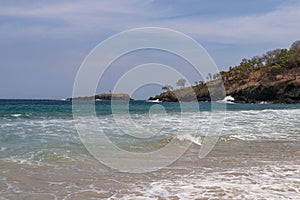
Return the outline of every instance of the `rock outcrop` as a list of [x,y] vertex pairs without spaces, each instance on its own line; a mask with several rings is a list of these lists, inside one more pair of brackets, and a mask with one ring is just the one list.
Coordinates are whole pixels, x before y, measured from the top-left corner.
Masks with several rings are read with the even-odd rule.
[[258,103],[263,101],[273,103],[300,103],[300,67],[295,67],[297,68],[283,69],[279,70],[275,68],[271,68],[267,70],[258,70],[250,73],[242,79],[235,80],[234,77],[228,80],[225,79],[224,82],[227,94],[233,96],[237,102],[246,103]]
[[69,98],[66,100],[125,100],[123,101],[134,100],[126,93],[102,93],[104,94],[100,94],[93,96],[79,97]]
[[[258,103],[262,102],[275,103],[300,103],[300,67],[289,68],[277,69],[278,68],[258,69],[253,71],[239,76],[231,75],[227,75],[226,77],[222,77],[225,88],[226,95],[234,97],[236,102],[241,103]],[[193,98],[189,98],[191,95],[190,88],[192,88],[197,97],[197,101],[206,101],[217,100],[215,99],[211,99],[211,92],[216,93],[221,92],[221,80],[215,80],[209,82],[187,88],[164,92],[159,95],[149,98],[153,100],[158,99],[161,101],[169,102],[184,101],[193,101]],[[209,92],[207,85],[209,84],[210,91]]]

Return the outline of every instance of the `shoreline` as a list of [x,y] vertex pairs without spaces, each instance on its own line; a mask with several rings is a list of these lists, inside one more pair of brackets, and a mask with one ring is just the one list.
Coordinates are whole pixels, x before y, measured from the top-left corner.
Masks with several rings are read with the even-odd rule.
[[[267,104],[274,105],[285,105],[283,104],[290,105],[295,105],[300,104],[300,102],[295,102],[291,103],[283,102],[270,101],[256,102],[252,102],[248,103],[244,102],[237,101],[233,102],[233,104],[252,105],[269,105]],[[67,99],[29,99],[31,98],[25,99],[13,99],[7,98],[9,99],[0,99],[0,101],[54,101],[71,102],[73,101],[69,99],[65,98]],[[184,103],[195,102],[203,103],[210,102],[218,102],[216,101],[180,101]],[[97,99],[86,99],[82,98],[84,99],[73,99],[73,100],[78,101],[97,101],[98,103]],[[129,101],[145,101],[151,103],[158,103],[156,102],[152,102],[146,99],[145,100],[139,99],[130,99]],[[105,103],[105,101],[109,102],[110,101],[127,101],[129,100],[102,100],[99,102],[104,101]],[[175,103],[179,101],[177,101],[161,101],[164,103]]]
[[[122,198],[132,198],[136,199],[147,198],[165,199],[208,198],[246,198],[250,199],[261,198],[267,193],[274,198],[299,198],[300,194],[298,174],[300,173],[300,150],[300,139],[293,141],[286,140],[282,141],[259,141],[246,141],[237,139],[229,140],[219,140],[213,150],[203,160],[197,157],[200,146],[194,144],[174,163],[158,171],[141,174],[134,174],[122,173],[108,168],[88,155],[82,159],[78,158],[67,160],[60,160],[56,166],[47,165],[33,166],[23,163],[12,163],[0,161],[1,175],[0,185],[6,183],[12,183],[11,188],[6,191],[0,190],[2,197],[21,199],[25,196],[48,199],[59,198],[111,198],[115,199]],[[13,189],[18,186],[18,190]]]

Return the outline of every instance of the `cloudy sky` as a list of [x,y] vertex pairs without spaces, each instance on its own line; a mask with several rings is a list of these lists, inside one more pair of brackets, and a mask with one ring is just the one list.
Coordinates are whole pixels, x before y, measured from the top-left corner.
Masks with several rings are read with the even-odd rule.
[[243,57],[249,58],[275,48],[288,48],[293,41],[300,39],[300,2],[295,0],[255,0],[251,1],[231,0],[181,0],[147,0],[139,1],[135,0],[89,1],[78,0],[72,1],[60,1],[30,0],[26,1],[2,0],[0,4],[0,94],[0,98],[43,98],[58,99],[71,96],[75,76],[83,60],[94,47],[107,38],[122,31],[133,28],[149,26],[170,28],[184,33],[193,38],[206,49],[221,70],[226,70],[230,66],[237,65]]

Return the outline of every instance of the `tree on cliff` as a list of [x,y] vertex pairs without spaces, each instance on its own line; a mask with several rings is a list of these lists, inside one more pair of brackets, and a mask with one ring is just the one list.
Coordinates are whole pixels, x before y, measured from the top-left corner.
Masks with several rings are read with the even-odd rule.
[[[236,78],[241,77],[244,75],[248,74],[253,71],[261,69],[267,69],[265,70],[274,69],[299,67],[300,65],[300,40],[297,40],[299,41],[295,41],[291,46],[290,49],[278,49],[272,50],[267,52],[261,56],[254,56],[253,58],[249,59],[244,58],[239,65],[233,67],[229,67],[229,71],[227,72],[222,72],[222,75],[225,81],[229,76],[233,76]],[[213,77],[212,78],[210,73],[207,78],[209,82]]]
[[179,88],[184,88],[186,83],[186,80],[182,78],[180,79],[176,82],[176,86],[181,87]]
[[171,91],[175,89],[170,85],[165,85],[162,87],[162,90],[169,91]]
[[296,67],[300,66],[300,40],[299,40],[295,42],[291,45],[290,50],[290,54],[288,58],[287,62],[290,66],[291,67]]
[[212,74],[210,73],[208,73],[207,77],[207,81],[212,81]]
[[290,49],[292,51],[298,51],[299,53],[300,49],[300,40],[295,41],[291,46]]

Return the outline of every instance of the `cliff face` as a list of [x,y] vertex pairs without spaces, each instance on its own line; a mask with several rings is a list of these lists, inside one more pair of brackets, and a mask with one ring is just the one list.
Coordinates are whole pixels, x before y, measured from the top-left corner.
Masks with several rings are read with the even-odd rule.
[[233,96],[237,102],[248,103],[256,103],[264,101],[268,102],[277,103],[300,103],[300,67],[295,67],[297,68],[283,69],[272,68],[268,69],[262,69],[254,71],[245,76],[237,77],[231,76],[224,78],[224,83],[226,90],[227,95]]

